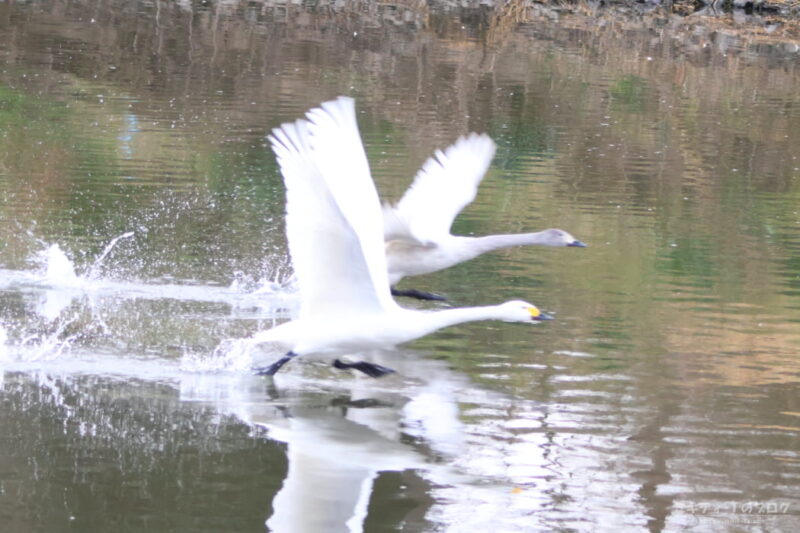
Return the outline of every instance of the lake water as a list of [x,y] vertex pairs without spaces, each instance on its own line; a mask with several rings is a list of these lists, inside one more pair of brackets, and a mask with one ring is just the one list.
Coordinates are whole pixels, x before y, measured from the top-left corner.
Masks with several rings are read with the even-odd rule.
[[[800,87],[798,45],[766,31],[731,33],[721,17],[632,16],[513,10],[407,8],[400,4],[324,2],[315,8],[273,2],[57,1],[0,3],[0,522],[2,531],[279,531],[573,531],[794,530],[800,517]],[[475,202],[455,221],[454,232],[478,235],[561,227],[589,244],[587,249],[510,248],[429,276],[405,279],[402,286],[445,294],[449,303],[401,302],[417,308],[489,304],[519,297],[536,303],[557,320],[537,326],[489,322],[457,326],[380,355],[398,374],[377,380],[336,371],[321,361],[296,359],[273,379],[254,375],[230,346],[296,313],[283,225],[284,189],[265,136],[270,129],[341,93],[356,97],[360,126],[379,192],[388,202],[399,198],[426,157],[471,130],[489,133],[499,150]]]

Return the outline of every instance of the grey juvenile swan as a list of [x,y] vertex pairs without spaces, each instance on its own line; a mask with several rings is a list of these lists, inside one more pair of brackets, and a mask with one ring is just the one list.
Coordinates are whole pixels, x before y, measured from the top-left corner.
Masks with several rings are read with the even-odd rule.
[[443,152],[438,150],[424,164],[407,191],[396,205],[384,205],[384,235],[389,277],[393,295],[414,297],[422,299],[444,299],[440,296],[415,290],[399,290],[394,287],[402,278],[435,272],[474,258],[489,251],[513,246],[534,245],[557,247],[585,247],[586,245],[562,229],[547,229],[540,232],[478,237],[460,236],[450,234],[453,221],[460,211],[474,200],[479,185],[490,164],[496,149],[495,143],[485,134],[472,133],[460,138]]

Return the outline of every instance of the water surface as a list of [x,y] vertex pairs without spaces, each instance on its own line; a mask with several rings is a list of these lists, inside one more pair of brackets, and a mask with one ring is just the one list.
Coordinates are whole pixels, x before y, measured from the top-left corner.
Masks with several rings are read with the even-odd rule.
[[[588,19],[553,11],[426,10],[344,3],[307,7],[274,3],[125,2],[106,0],[0,5],[0,428],[0,516],[9,531],[409,531],[652,530],[790,530],[800,514],[800,358],[800,123],[796,47],[772,37],[742,36],[661,14],[645,20]],[[518,249],[499,252],[402,285],[446,294],[452,305],[480,305],[518,297],[535,302],[558,319],[538,327],[500,323],[462,325],[376,356],[399,374],[376,381],[337,372],[322,361],[294,361],[273,380],[253,375],[231,347],[238,340],[285,320],[297,312],[283,227],[283,185],[264,137],[271,128],[340,93],[355,96],[367,152],[381,197],[398,200],[425,158],[469,131],[485,131],[496,140],[499,150],[476,201],[455,221],[454,232],[477,235],[562,227],[590,245],[587,249]]]

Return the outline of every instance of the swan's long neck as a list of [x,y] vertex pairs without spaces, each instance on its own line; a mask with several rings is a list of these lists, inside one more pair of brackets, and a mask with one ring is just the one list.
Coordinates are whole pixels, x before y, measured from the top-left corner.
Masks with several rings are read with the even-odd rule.
[[502,319],[499,315],[498,310],[499,306],[481,306],[479,307],[467,307],[424,312],[414,311],[418,318],[419,336],[426,335],[443,328],[468,322],[487,320],[497,320]]
[[451,244],[448,249],[450,253],[448,266],[472,259],[488,252],[499,249],[517,246],[530,245],[550,245],[546,238],[546,231],[541,232],[485,236],[481,237],[476,237],[454,236]]
[[547,238],[547,231],[516,234],[494,235],[474,238],[471,245],[481,254],[487,252],[498,249],[516,246],[531,245],[541,245],[546,246],[552,244]]

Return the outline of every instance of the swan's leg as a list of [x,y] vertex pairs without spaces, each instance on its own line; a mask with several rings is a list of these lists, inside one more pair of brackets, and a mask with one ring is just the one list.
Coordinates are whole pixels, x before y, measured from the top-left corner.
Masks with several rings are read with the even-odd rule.
[[447,299],[443,296],[432,293],[417,290],[413,289],[396,289],[395,287],[391,287],[391,294],[394,296],[402,296],[425,300],[446,301]]
[[391,373],[395,373],[395,370],[379,365],[362,361],[354,363],[346,363],[338,359],[336,359],[333,364],[334,367],[338,369],[353,369],[358,370],[372,377],[377,378]]
[[293,358],[299,355],[291,351],[290,351],[280,359],[274,363],[268,366],[264,367],[255,368],[253,369],[257,375],[268,375],[272,376],[285,364]]

